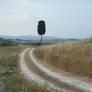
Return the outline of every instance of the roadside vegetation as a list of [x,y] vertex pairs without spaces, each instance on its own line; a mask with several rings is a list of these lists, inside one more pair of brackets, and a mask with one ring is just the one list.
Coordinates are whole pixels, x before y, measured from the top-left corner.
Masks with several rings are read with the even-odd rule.
[[88,40],[83,40],[75,42],[74,41],[72,42],[73,41],[69,42],[71,41],[65,42],[67,43],[53,45],[45,46],[38,47],[34,52],[34,54],[39,60],[39,61],[43,63],[43,62],[47,64],[50,67],[54,67],[54,69],[61,71],[70,72],[70,73],[79,75],[88,77],[92,78],[92,42],[91,44],[92,40],[90,39]]
[[0,66],[2,66],[5,71],[6,72],[0,73],[0,82],[2,81],[4,84],[4,88],[0,89],[0,92],[48,92],[48,90],[46,88],[42,87],[41,87],[35,83],[33,82],[28,82],[23,76],[20,72],[18,65],[19,63],[19,54],[27,47],[21,46],[3,46],[5,47],[0,47]]
[[12,42],[0,42],[0,47],[4,47],[11,46],[17,46],[17,44]]

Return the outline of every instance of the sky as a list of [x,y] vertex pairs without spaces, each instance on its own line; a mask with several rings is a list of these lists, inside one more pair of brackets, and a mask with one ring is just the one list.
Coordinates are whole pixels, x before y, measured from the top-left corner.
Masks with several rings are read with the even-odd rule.
[[46,36],[51,36],[67,38],[85,38],[92,37],[92,0],[0,0],[0,35],[18,36],[29,35],[38,35],[37,33],[37,29],[38,21],[40,20],[44,20],[46,23]]

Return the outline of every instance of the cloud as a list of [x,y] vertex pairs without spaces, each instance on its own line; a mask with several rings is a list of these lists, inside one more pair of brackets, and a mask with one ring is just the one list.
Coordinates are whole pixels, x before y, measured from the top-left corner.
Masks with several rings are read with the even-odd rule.
[[19,20],[21,22],[25,21],[29,18],[29,14],[24,13],[24,15],[23,13]]
[[0,17],[9,21],[21,22],[25,21],[29,18],[29,14],[25,12],[18,9],[6,9],[1,11],[0,12],[1,13]]
[[[84,35],[84,33],[83,31],[88,31],[89,33],[90,34],[92,30],[92,25],[91,27],[92,21],[92,12],[91,14],[92,6],[92,0],[0,0],[0,30],[6,30],[2,32],[4,33],[5,32],[5,34],[7,29],[7,34],[12,34],[16,35],[16,32],[21,34],[20,30],[22,30],[23,34],[30,34],[28,33],[36,34],[34,33],[37,27],[37,24],[40,19],[42,19],[46,21],[46,25],[48,32],[48,34],[55,35],[59,36],[60,35],[68,37],[77,36],[76,34],[80,32],[81,32],[82,35]],[[85,33],[86,36],[86,32]]]
[[31,3],[31,1],[27,0],[16,0],[17,3],[24,5],[30,5]]

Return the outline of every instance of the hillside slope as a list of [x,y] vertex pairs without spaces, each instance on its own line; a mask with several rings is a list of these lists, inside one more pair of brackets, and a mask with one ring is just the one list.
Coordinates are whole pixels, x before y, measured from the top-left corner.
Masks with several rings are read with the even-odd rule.
[[39,47],[34,51],[34,55],[43,63],[47,64],[50,67],[54,67],[56,70],[68,72],[79,75],[88,77],[92,78],[92,51],[91,53],[92,49],[92,44],[84,44],[72,42],[67,42],[69,43],[61,44],[47,46],[43,46]]

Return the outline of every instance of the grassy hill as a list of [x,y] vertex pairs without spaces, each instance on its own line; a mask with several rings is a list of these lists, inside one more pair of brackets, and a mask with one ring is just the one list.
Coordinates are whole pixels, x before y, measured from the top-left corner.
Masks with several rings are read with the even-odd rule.
[[91,39],[87,40],[83,40],[75,42],[69,41],[63,44],[59,44],[47,46],[42,46],[37,48],[34,53],[39,60],[43,63],[43,62],[47,64],[50,67],[54,67],[56,70],[68,72],[79,75],[84,76],[86,76],[92,78],[92,43],[89,41],[92,41]]

